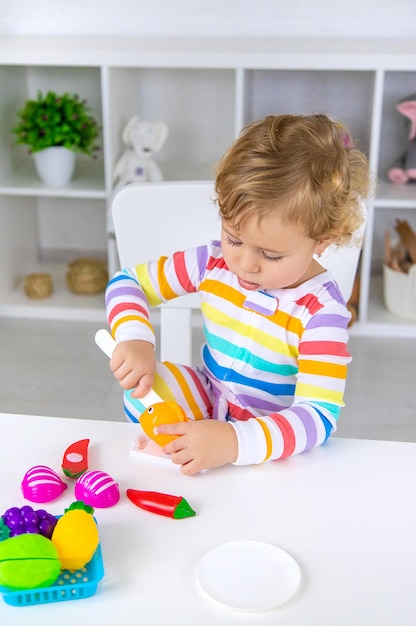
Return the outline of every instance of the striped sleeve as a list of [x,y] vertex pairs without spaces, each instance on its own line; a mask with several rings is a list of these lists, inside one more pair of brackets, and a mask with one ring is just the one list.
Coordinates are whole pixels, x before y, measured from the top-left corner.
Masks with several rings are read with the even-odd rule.
[[107,286],[105,298],[106,313],[113,337],[119,341],[131,339],[141,339],[156,344],[153,329],[149,320],[149,308],[160,304],[182,295],[197,291],[210,254],[208,245],[175,253],[170,257],[161,257],[157,260],[118,271]]
[[240,465],[261,463],[268,460],[281,459],[301,453],[324,443],[336,429],[336,423],[342,406],[348,365],[352,359],[347,348],[349,314],[344,306],[335,304],[332,308],[335,312],[328,313],[325,309],[313,316],[303,332],[299,343],[298,366],[293,401],[290,406],[263,416],[249,417],[244,420],[231,420],[238,439],[239,452],[236,464]]

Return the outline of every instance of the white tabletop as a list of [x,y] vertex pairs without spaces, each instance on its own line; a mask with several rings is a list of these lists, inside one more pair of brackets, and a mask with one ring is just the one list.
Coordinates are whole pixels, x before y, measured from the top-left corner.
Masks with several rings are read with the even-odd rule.
[[[44,623],[71,626],[88,622],[107,626],[137,624],[145,626],[237,625],[322,626],[414,626],[416,618],[416,506],[415,502],[416,444],[332,438],[323,447],[287,460],[248,467],[229,466],[186,478],[174,466],[156,464],[131,455],[130,447],[139,427],[125,423],[0,414],[0,515],[7,507],[25,504],[20,488],[24,473],[33,465],[44,464],[60,472],[63,453],[70,443],[90,437],[89,468],[105,470],[119,482],[122,498],[115,507],[95,510],[99,526],[105,573],[96,593],[90,598],[25,607],[11,607],[0,600],[0,623],[23,626]],[[223,543],[240,539],[258,540],[279,546],[293,556],[301,567],[302,581],[299,590],[288,602],[271,610],[246,612],[224,606],[211,599],[199,586],[195,574],[198,563],[207,551]],[[185,497],[197,513],[196,517],[174,520],[149,513],[132,505],[125,495],[126,488],[154,490]],[[58,515],[75,499],[71,484],[60,499],[43,507]]]

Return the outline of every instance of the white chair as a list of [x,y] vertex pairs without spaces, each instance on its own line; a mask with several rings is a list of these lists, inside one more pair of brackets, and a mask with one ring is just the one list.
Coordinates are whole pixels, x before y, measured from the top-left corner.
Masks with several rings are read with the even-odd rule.
[[[220,221],[217,208],[214,202],[213,181],[201,182],[169,182],[134,184],[126,186],[115,197],[112,204],[112,214],[119,259],[121,267],[132,266],[180,250],[205,243],[211,239],[220,239]],[[192,312],[199,308],[199,298],[197,293],[173,300],[159,307],[160,311],[160,359],[185,364],[191,364],[192,352]],[[329,270],[337,281],[346,302],[351,294],[360,254],[360,247],[349,245],[344,247],[328,249],[318,261]]]
[[[210,240],[220,238],[220,221],[214,199],[213,183],[209,181],[202,182],[172,182],[133,184],[125,187],[115,197],[112,204],[113,223],[119,259],[121,267],[127,267],[184,249],[205,243]],[[200,309],[199,294],[190,294],[160,306],[160,360],[187,364],[191,364],[192,356],[192,314]]]

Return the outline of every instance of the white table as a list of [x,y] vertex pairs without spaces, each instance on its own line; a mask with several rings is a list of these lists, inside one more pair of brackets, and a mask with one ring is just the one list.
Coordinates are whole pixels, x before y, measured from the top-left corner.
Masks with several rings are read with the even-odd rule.
[[[69,444],[86,437],[90,437],[89,468],[105,470],[119,482],[123,498],[115,507],[96,510],[106,575],[91,598],[26,607],[11,607],[0,600],[0,623],[32,626],[36,624],[57,624],[71,626],[88,622],[107,626],[137,624],[145,626],[237,625],[322,626],[414,626],[416,619],[416,444],[333,438],[321,448],[288,460],[249,467],[227,467],[186,478],[173,466],[165,466],[142,460],[130,454],[130,447],[138,428],[132,424],[4,414],[0,414],[0,512],[11,506],[27,503],[21,495],[20,484],[26,470],[37,464],[48,465],[60,473],[63,452]],[[244,612],[221,605],[210,598],[198,585],[195,572],[199,560],[210,548],[235,539],[254,539],[274,544],[291,553],[302,569],[302,585],[292,600],[274,609],[261,612]],[[172,520],[143,511],[132,505],[124,493],[127,488],[155,490],[184,496],[197,512],[197,516],[183,520]],[[71,486],[60,499],[44,507],[58,515],[75,499]]]

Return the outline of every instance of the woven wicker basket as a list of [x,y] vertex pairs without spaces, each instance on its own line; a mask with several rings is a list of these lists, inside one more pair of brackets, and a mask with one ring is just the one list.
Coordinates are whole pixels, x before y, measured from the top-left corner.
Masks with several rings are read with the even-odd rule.
[[69,264],[66,277],[68,288],[73,292],[79,294],[96,294],[104,291],[108,282],[108,274],[105,263],[91,258],[82,258],[74,261]]
[[52,294],[53,290],[53,284],[51,275],[47,273],[33,273],[26,276],[24,286],[24,291],[28,297],[38,299],[47,297]]

